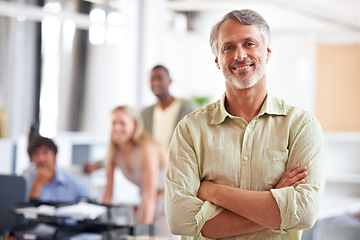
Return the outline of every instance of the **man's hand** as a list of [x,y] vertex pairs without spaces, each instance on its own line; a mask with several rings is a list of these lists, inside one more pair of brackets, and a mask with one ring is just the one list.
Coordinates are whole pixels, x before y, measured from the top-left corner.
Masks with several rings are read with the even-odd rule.
[[305,166],[301,166],[298,164],[292,167],[286,172],[284,174],[277,185],[276,184],[275,189],[277,189],[292,186],[295,188],[300,184],[304,184],[305,182],[305,178],[307,175],[307,167]]
[[44,185],[50,182],[51,181],[54,174],[54,171],[45,167],[38,167],[37,169],[35,178],[34,183],[36,183],[40,185]]
[[38,167],[36,171],[36,173],[33,184],[31,188],[29,193],[29,197],[32,199],[39,199],[40,194],[44,185],[45,185],[51,181],[55,174],[55,170],[44,167]]

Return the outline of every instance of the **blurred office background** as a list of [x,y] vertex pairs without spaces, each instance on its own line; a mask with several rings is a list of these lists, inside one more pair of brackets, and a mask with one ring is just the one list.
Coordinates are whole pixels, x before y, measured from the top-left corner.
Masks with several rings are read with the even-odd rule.
[[[325,130],[325,156],[327,183],[325,202],[321,217],[325,219],[337,215],[358,213],[360,208],[360,109],[358,105],[360,101],[360,1],[354,0],[335,1],[331,0],[104,0],[0,0],[0,135],[1,161],[0,172],[21,174],[30,162],[26,154],[27,137],[32,129],[39,129],[41,135],[54,138],[59,146],[58,166],[70,169],[87,161],[96,161],[104,157],[110,125],[109,115],[112,108],[120,104],[127,104],[140,110],[156,101],[149,88],[149,72],[154,65],[163,64],[168,67],[173,80],[171,91],[175,96],[189,98],[195,96],[208,98],[213,101],[221,97],[225,89],[221,72],[216,68],[209,44],[209,33],[212,26],[227,12],[234,9],[252,8],[263,15],[270,25],[272,33],[271,56],[268,66],[268,88],[271,93],[316,114]],[[314,231],[310,237],[323,239],[358,239],[351,236],[359,236],[359,223],[351,221],[350,229],[348,224],[337,226],[346,230],[331,232],[334,228],[317,227],[328,231]],[[336,238],[339,232],[343,238]]]

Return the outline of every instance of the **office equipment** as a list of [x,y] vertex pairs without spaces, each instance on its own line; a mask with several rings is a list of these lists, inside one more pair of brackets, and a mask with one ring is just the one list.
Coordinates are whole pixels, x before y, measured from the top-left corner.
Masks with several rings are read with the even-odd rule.
[[107,141],[100,140],[86,133],[68,132],[62,132],[53,138],[59,149],[58,154],[58,158],[62,161],[57,163],[57,166],[64,169],[71,167],[74,165],[79,165],[81,166],[88,162],[94,162],[103,159],[106,153],[107,145]]
[[93,220],[106,213],[106,207],[101,205],[84,202],[80,202],[75,204],[65,206],[61,206],[57,208],[53,206],[42,204],[38,206],[22,207],[14,209],[15,214],[22,214],[25,218],[36,219],[39,215],[44,216],[53,217],[70,218],[76,220]]
[[15,232],[15,236],[19,239],[52,239],[55,234],[56,234],[56,230],[57,230],[55,226],[48,225],[46,224],[41,223],[36,225],[32,228],[24,230],[19,230]]
[[128,236],[136,236],[145,235],[150,236],[154,235],[155,224],[150,224],[140,225],[131,223],[127,221],[120,223],[115,219],[118,214],[128,215],[130,206],[124,205],[104,205],[85,202],[80,202],[75,204],[54,206],[42,203],[13,209],[14,213],[19,217],[28,220],[11,229],[11,233],[18,238],[22,238],[25,236],[30,236],[34,239],[56,239],[60,240],[81,239],[108,239],[124,239]]
[[12,214],[11,210],[18,204],[22,204],[27,201],[26,188],[26,183],[24,178],[20,176],[12,175],[2,175],[1,173],[0,178],[0,231],[1,235],[5,230],[12,228],[16,223],[16,217]]

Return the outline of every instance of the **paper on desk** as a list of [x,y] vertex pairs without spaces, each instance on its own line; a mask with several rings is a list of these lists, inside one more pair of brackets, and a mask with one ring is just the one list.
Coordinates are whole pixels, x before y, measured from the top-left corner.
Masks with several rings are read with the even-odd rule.
[[62,207],[59,207],[56,212],[56,216],[61,217],[69,217],[73,219],[80,220],[84,220],[86,219],[91,220],[95,219],[100,216],[106,212],[106,207],[104,206],[89,203],[85,202],[81,202],[76,204]]
[[37,218],[38,215],[55,216],[56,212],[56,208],[54,206],[50,206],[44,204],[37,207],[28,207],[20,208],[13,210],[18,214],[23,214],[24,216],[24,217],[33,219]]
[[66,217],[71,218],[77,220],[86,220],[84,219],[92,220],[100,216],[106,212],[106,207],[104,206],[83,202],[81,202],[76,204],[57,208],[53,206],[45,205],[44,204],[37,207],[30,207],[20,208],[13,210],[18,214],[23,214],[25,218],[36,219],[40,215],[51,216],[62,217]]

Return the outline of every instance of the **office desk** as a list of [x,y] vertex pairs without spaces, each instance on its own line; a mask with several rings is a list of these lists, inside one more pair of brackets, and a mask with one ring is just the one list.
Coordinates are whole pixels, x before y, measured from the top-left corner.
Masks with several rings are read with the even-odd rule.
[[[140,225],[134,224],[129,221],[131,219],[127,216],[130,212],[129,209],[131,206],[124,205],[110,206],[99,205],[106,207],[106,211],[103,214],[90,219],[88,218],[80,218],[76,215],[72,216],[66,216],[62,214],[55,214],[50,210],[47,215],[40,211],[34,214],[34,211],[44,205],[40,205],[35,207],[15,209],[14,212],[18,218],[18,225],[12,229],[12,236],[13,235],[20,239],[56,239],[60,240],[77,239],[84,239],[88,240],[93,239],[126,239],[130,236],[153,236],[155,231],[155,224]],[[119,222],[119,215],[122,215],[122,221]]]
[[77,239],[75,240],[83,239],[90,240],[89,237],[90,235],[92,239],[106,240],[115,239],[128,239],[129,236],[135,237],[140,236],[153,236],[152,231],[153,233],[153,225],[132,225],[134,226],[126,225],[121,226],[117,225],[114,225],[110,227],[106,224],[100,223],[79,223],[73,226],[39,222],[34,222],[27,224],[27,226],[19,226],[15,229],[12,230],[12,235],[20,239],[30,239],[47,240],[51,239],[62,240]]

